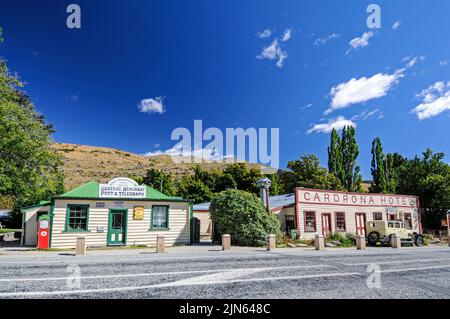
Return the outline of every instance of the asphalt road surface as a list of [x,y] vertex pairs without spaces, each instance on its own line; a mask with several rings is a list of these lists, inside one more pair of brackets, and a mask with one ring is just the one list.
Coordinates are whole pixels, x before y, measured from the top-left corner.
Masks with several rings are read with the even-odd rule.
[[450,298],[450,247],[399,248],[371,248],[364,251],[353,249],[330,249],[319,252],[307,249],[278,249],[272,252],[257,249],[231,250],[224,253],[213,247],[199,252],[193,251],[187,253],[173,252],[162,254],[128,251],[118,254],[96,254],[84,256],[74,256],[67,254],[50,254],[43,253],[21,256],[16,255],[0,256],[0,299],[9,298],[201,298],[354,298]]

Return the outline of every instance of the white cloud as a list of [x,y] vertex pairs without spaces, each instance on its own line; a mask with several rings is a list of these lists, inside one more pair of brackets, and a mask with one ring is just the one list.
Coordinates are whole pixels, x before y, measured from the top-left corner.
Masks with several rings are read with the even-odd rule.
[[440,61],[439,64],[441,66],[447,66],[450,61],[448,60],[442,60],[444,61]]
[[353,50],[358,50],[369,45],[369,40],[374,34],[374,33],[370,31],[371,32],[366,32],[360,37],[355,38],[350,41],[349,44],[350,48],[347,50],[346,55],[350,53]]
[[256,57],[259,59],[264,59],[273,60],[277,59],[276,66],[280,68],[283,67],[284,61],[287,57],[287,52],[282,50],[279,44],[277,39],[274,39],[270,45],[262,49],[261,53]]
[[311,104],[309,104],[302,106],[299,107],[299,110],[304,110],[309,108],[313,106],[313,104],[309,103]]
[[351,126],[356,127],[356,123],[352,122],[354,121],[349,120],[342,116],[338,116],[337,118],[331,119],[326,123],[319,123],[312,126],[307,132],[308,134],[315,133],[329,133],[334,129],[338,130],[342,130],[345,126]]
[[285,42],[289,41],[292,37],[292,29],[286,29],[283,33],[281,37],[281,41],[284,42]]
[[450,110],[450,80],[447,83],[439,81],[428,87],[415,96],[422,99],[422,103],[415,107],[411,112],[415,114],[419,120],[427,119],[438,115],[445,111]]
[[395,21],[397,22],[393,22],[395,23],[393,24],[391,29],[393,30],[397,30],[401,25],[401,22],[399,21]]
[[157,113],[162,114],[165,112],[165,108],[163,102],[164,98],[160,96],[161,97],[142,99],[138,106],[140,112],[145,113],[151,114],[152,113]]
[[405,71],[415,65],[419,60],[423,60],[424,57],[416,58],[408,58],[405,67],[398,69],[393,74],[383,73],[378,73],[370,77],[353,78],[347,82],[341,83],[331,88],[329,95],[331,96],[332,100],[329,108],[325,111],[325,115],[329,114],[335,110],[345,108],[351,105],[366,102],[370,100],[383,97],[397,84],[402,77],[404,77]]
[[217,161],[222,161],[227,158],[232,158],[235,156],[231,155],[223,156],[214,150],[212,149],[192,149],[184,150],[182,143],[177,143],[172,147],[164,151],[160,150],[145,153],[143,156],[149,157],[161,155],[175,156],[177,157],[181,156],[185,157],[189,157],[202,158],[203,160],[212,162]]
[[364,110],[360,113],[356,115],[354,115],[351,119],[352,121],[367,120],[373,118],[377,115],[377,119],[380,119],[384,117],[384,116],[383,112],[380,112],[379,109],[375,109],[370,111],[366,110]]
[[338,38],[342,36],[339,34],[333,33],[333,34],[326,36],[322,38],[318,38],[314,41],[314,45],[317,46],[324,45],[329,41],[335,38]]
[[66,100],[73,103],[77,103],[79,101],[80,95],[77,91],[76,93],[69,94],[66,98]]
[[273,34],[273,30],[271,29],[265,29],[264,31],[258,32],[256,34],[260,39],[264,39],[268,38]]

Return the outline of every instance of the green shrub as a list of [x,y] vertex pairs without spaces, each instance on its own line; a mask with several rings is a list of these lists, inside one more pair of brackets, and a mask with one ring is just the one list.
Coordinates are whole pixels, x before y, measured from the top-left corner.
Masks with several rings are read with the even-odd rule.
[[330,233],[327,235],[326,242],[331,242],[338,241],[342,244],[338,245],[341,247],[350,247],[355,245],[356,243],[356,235],[352,233],[347,233],[343,234],[343,233],[336,232],[334,233]]
[[211,202],[210,209],[212,220],[214,220],[218,234],[230,234],[232,243],[236,245],[249,246],[265,246],[267,234],[275,234],[280,242],[282,238],[280,232],[280,223],[277,217],[272,213],[267,211],[263,203],[256,195],[243,191],[231,189],[222,192],[216,195]]

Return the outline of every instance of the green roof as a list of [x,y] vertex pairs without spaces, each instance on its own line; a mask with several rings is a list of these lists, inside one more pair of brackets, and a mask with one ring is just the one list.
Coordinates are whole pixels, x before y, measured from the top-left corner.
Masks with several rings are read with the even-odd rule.
[[[78,187],[61,195],[55,196],[55,198],[92,198],[99,199],[99,183],[95,181],[91,181]],[[179,200],[183,198],[178,197],[170,196],[164,194],[148,186],[144,184],[140,185],[146,187],[146,195],[145,199],[152,200],[177,199]]]

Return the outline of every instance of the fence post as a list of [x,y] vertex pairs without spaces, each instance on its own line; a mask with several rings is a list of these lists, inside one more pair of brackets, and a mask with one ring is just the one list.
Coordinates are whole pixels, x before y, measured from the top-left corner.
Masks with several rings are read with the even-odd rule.
[[324,236],[320,234],[316,234],[315,237],[315,250],[324,250],[325,246],[324,241]]
[[366,249],[366,240],[364,235],[358,235],[356,238],[356,244],[357,250],[362,250]]
[[164,235],[157,235],[157,242],[156,249],[156,253],[164,253],[165,251],[165,239]]
[[222,237],[222,249],[223,251],[230,250],[231,246],[231,238],[229,234],[223,234]]
[[84,236],[78,236],[76,239],[76,255],[86,255],[86,237]]
[[269,234],[267,237],[267,251],[270,251],[275,249],[276,247],[276,236],[273,234]]
[[391,244],[392,248],[401,248],[401,239],[399,235],[395,234],[394,233],[391,237]]

